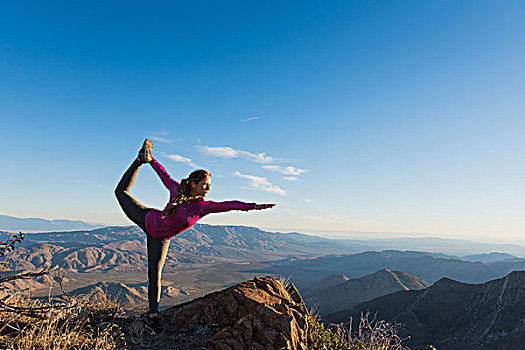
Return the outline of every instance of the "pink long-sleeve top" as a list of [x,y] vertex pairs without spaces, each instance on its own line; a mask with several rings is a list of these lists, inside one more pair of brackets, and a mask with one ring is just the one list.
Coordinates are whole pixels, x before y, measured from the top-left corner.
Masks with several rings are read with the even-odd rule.
[[[226,201],[222,202],[206,201],[201,196],[199,200],[178,206],[176,213],[163,218],[161,210],[155,209],[151,209],[147,214],[145,218],[145,225],[147,233],[151,236],[160,240],[169,240],[175,236],[191,227],[201,218],[211,213],[231,211],[232,210],[242,210],[246,211],[255,209],[256,204],[237,201]],[[170,198],[168,203],[165,208],[165,210],[175,198],[179,184],[177,181],[173,180],[164,167],[154,159],[150,163],[150,164],[170,193]]]

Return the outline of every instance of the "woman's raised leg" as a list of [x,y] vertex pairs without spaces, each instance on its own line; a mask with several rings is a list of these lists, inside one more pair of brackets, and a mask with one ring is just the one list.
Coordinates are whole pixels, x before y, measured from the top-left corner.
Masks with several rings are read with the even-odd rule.
[[123,175],[115,190],[116,197],[122,209],[128,218],[145,231],[145,218],[150,209],[142,204],[131,195],[130,191],[137,178],[138,172],[142,164],[139,160],[135,160]]
[[138,156],[126,171],[122,177],[115,190],[116,197],[120,205],[127,217],[145,231],[145,218],[150,209],[139,202],[129,193],[136,180],[140,167],[146,162],[151,161],[151,155],[152,145],[150,140],[146,139]]

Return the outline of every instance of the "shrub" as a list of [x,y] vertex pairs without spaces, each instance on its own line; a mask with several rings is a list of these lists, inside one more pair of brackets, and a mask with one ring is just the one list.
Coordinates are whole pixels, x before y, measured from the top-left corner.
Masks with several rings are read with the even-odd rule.
[[365,314],[361,316],[359,325],[357,330],[353,332],[350,327],[346,328],[342,325],[331,325],[328,329],[320,322],[319,317],[309,316],[308,350],[311,350],[409,350],[402,345],[402,340],[397,334],[397,327],[384,321],[369,320],[369,314]]
[[330,329],[325,328],[323,324],[314,317],[310,316],[309,321],[308,348],[310,350],[345,350],[349,349],[348,344],[339,340],[339,336],[331,331]]

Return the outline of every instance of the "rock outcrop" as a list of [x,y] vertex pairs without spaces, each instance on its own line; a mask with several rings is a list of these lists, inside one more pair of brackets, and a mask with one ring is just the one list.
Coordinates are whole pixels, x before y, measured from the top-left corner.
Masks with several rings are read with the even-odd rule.
[[168,329],[168,334],[184,334],[192,336],[177,338],[178,344],[176,348],[185,349],[192,349],[196,348],[194,336],[198,335],[203,339],[197,348],[220,350],[234,350],[251,349],[255,350],[290,349],[306,349],[308,325],[306,307],[299,294],[292,284],[285,288],[281,282],[272,277],[263,277],[244,282],[224,290],[209,294],[201,298],[173,307],[162,312],[162,316]]

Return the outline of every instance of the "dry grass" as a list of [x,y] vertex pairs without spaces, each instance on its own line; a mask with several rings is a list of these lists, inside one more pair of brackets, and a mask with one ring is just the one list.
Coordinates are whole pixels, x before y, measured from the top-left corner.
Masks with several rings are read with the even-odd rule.
[[35,300],[19,294],[9,293],[3,293],[0,304],[0,347],[4,349],[37,349],[48,350],[71,349],[88,349],[92,350],[105,349],[121,349],[125,347],[124,335],[119,325],[119,319],[123,314],[117,303],[104,297],[93,298],[85,297],[72,298],[65,302],[59,302]]

